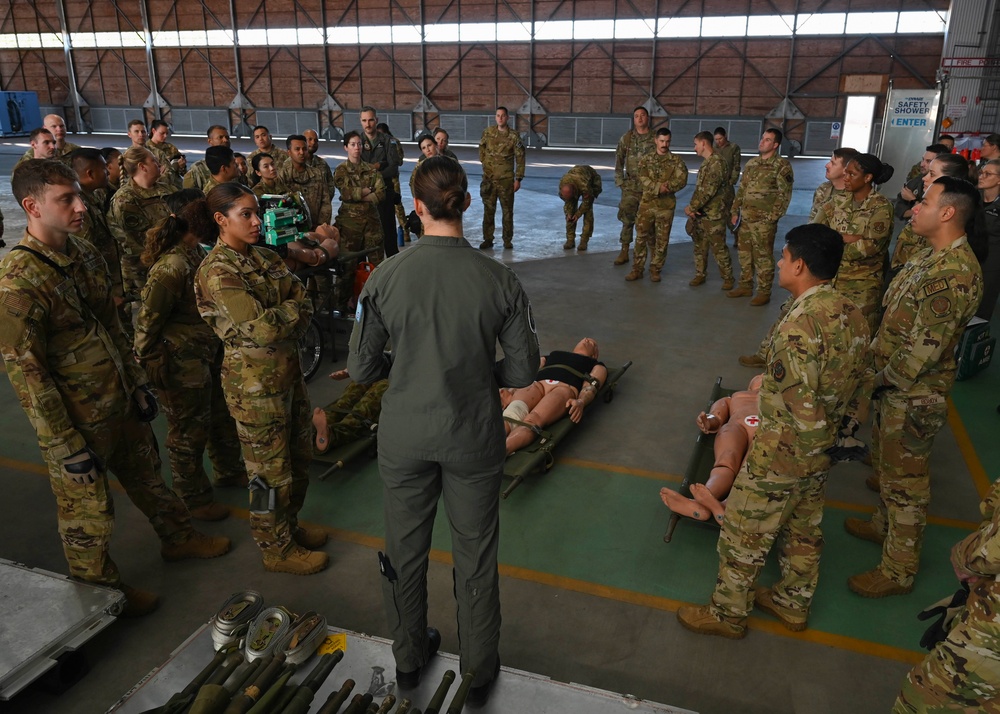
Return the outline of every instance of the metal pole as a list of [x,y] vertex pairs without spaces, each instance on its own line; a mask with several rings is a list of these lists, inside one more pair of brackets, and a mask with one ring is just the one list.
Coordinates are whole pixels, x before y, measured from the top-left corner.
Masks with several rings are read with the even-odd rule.
[[155,119],[162,119],[160,101],[157,83],[152,46],[152,38],[148,11],[147,0],[142,0],[139,4],[143,29],[150,85],[154,116]]
[[76,82],[75,71],[72,56],[72,47],[69,28],[66,19],[64,0],[56,0],[63,40],[65,62],[67,70],[67,76],[72,100],[77,132],[83,132],[84,128],[80,106],[80,98]]

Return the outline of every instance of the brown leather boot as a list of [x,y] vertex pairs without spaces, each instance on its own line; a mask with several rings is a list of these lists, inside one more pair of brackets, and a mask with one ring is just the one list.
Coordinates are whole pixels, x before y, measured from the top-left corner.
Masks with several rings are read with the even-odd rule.
[[657,283],[661,281],[661,273],[660,269],[654,268],[650,268],[650,278],[651,282]]
[[770,301],[770,293],[760,292],[750,301],[750,306],[762,306],[768,304]]
[[689,286],[695,287],[704,284],[706,281],[706,277],[703,275],[697,275],[689,282]]
[[640,280],[643,276],[644,272],[641,268],[633,267],[631,271],[626,275],[625,280],[628,281],[633,281]]
[[755,588],[755,603],[758,608],[770,614],[778,619],[786,629],[795,632],[799,632],[807,629],[807,616],[798,611],[791,610],[780,605],[774,601],[774,593],[770,588],[759,586]]
[[885,576],[879,569],[879,567],[867,572],[852,576],[848,580],[849,588],[858,595],[868,598],[882,598],[890,596],[908,594],[913,590],[913,583],[908,586],[902,585]]
[[752,287],[741,285],[727,292],[727,296],[731,298],[749,297],[753,294]]
[[872,521],[853,517],[845,518],[844,524],[845,530],[851,535],[857,538],[870,541],[880,545],[884,543],[886,535],[879,533],[875,525]]
[[300,524],[292,531],[292,537],[296,544],[309,550],[315,550],[326,544],[328,540],[328,533],[320,527],[308,527]]
[[766,364],[765,360],[755,353],[754,355],[743,355],[738,358],[739,363],[743,366],[753,368],[761,368],[767,365]]
[[577,250],[580,252],[584,252],[588,250],[588,245],[589,239],[581,239]]
[[151,592],[142,590],[129,586],[124,583],[120,583],[117,589],[125,595],[126,601],[120,616],[126,618],[132,618],[144,616],[150,614],[158,608],[159,600],[158,596]]
[[731,278],[724,278],[721,288],[724,291],[728,291],[733,289],[734,285],[734,279],[730,277]]
[[572,250],[575,246],[575,240],[568,238],[567,239],[563,246],[563,250]]
[[204,505],[189,509],[190,514],[193,519],[209,522],[225,520],[230,514],[230,509],[226,505],[213,501]]
[[627,245],[623,245],[620,252],[613,262],[615,266],[626,264],[630,259],[629,253],[629,249]]
[[677,612],[677,619],[684,628],[695,633],[720,636],[730,639],[742,639],[747,635],[746,618],[735,621],[715,615],[711,610],[710,606],[706,605],[697,607],[693,606],[681,606]]

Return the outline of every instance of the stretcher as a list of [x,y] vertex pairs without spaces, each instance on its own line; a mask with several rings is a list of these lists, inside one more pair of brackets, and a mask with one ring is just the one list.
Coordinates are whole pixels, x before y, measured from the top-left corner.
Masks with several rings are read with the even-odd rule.
[[[696,483],[706,484],[715,462],[714,446],[715,434],[704,434],[699,430],[694,451],[688,463],[683,480],[679,489],[679,493],[686,498],[691,498],[691,486]],[[736,390],[722,388],[720,376],[715,382],[705,411],[708,412],[711,405],[721,398],[732,395]],[[663,539],[667,544],[671,541],[674,530],[680,519],[686,517],[675,513],[671,513]],[[718,529],[718,524],[714,518],[710,518],[706,521],[701,521],[689,518],[692,522]]]
[[[551,469],[555,462],[553,451],[564,438],[577,426],[567,415],[545,428],[535,430],[538,437],[533,443],[509,456],[504,463],[504,476],[512,480],[500,496],[505,499],[529,476],[536,473],[544,473]],[[594,401],[601,399],[608,404],[612,401],[617,383],[632,365],[632,361],[628,361],[622,367],[608,368],[608,377],[604,384],[598,391]]]
[[369,458],[375,458],[377,454],[377,434],[378,424],[364,419],[368,428],[368,432],[360,438],[352,442],[333,448],[321,453],[314,449],[312,460],[327,464],[328,468],[318,476],[319,480],[325,480],[334,473],[342,469],[356,458],[365,455]]

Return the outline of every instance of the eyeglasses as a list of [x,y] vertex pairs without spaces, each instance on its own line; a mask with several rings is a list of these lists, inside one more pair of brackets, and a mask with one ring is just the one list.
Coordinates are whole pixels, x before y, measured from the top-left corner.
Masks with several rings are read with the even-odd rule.
[[996,172],[980,171],[979,174],[980,177],[985,176],[991,176],[995,177],[1000,176],[1000,173]]

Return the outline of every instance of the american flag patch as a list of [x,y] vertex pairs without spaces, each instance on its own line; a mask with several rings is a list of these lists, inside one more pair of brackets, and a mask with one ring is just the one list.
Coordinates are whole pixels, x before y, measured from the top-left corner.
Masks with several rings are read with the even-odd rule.
[[0,304],[11,314],[15,316],[21,316],[25,315],[31,310],[32,304],[31,300],[24,295],[8,291],[4,291],[0,297]]

